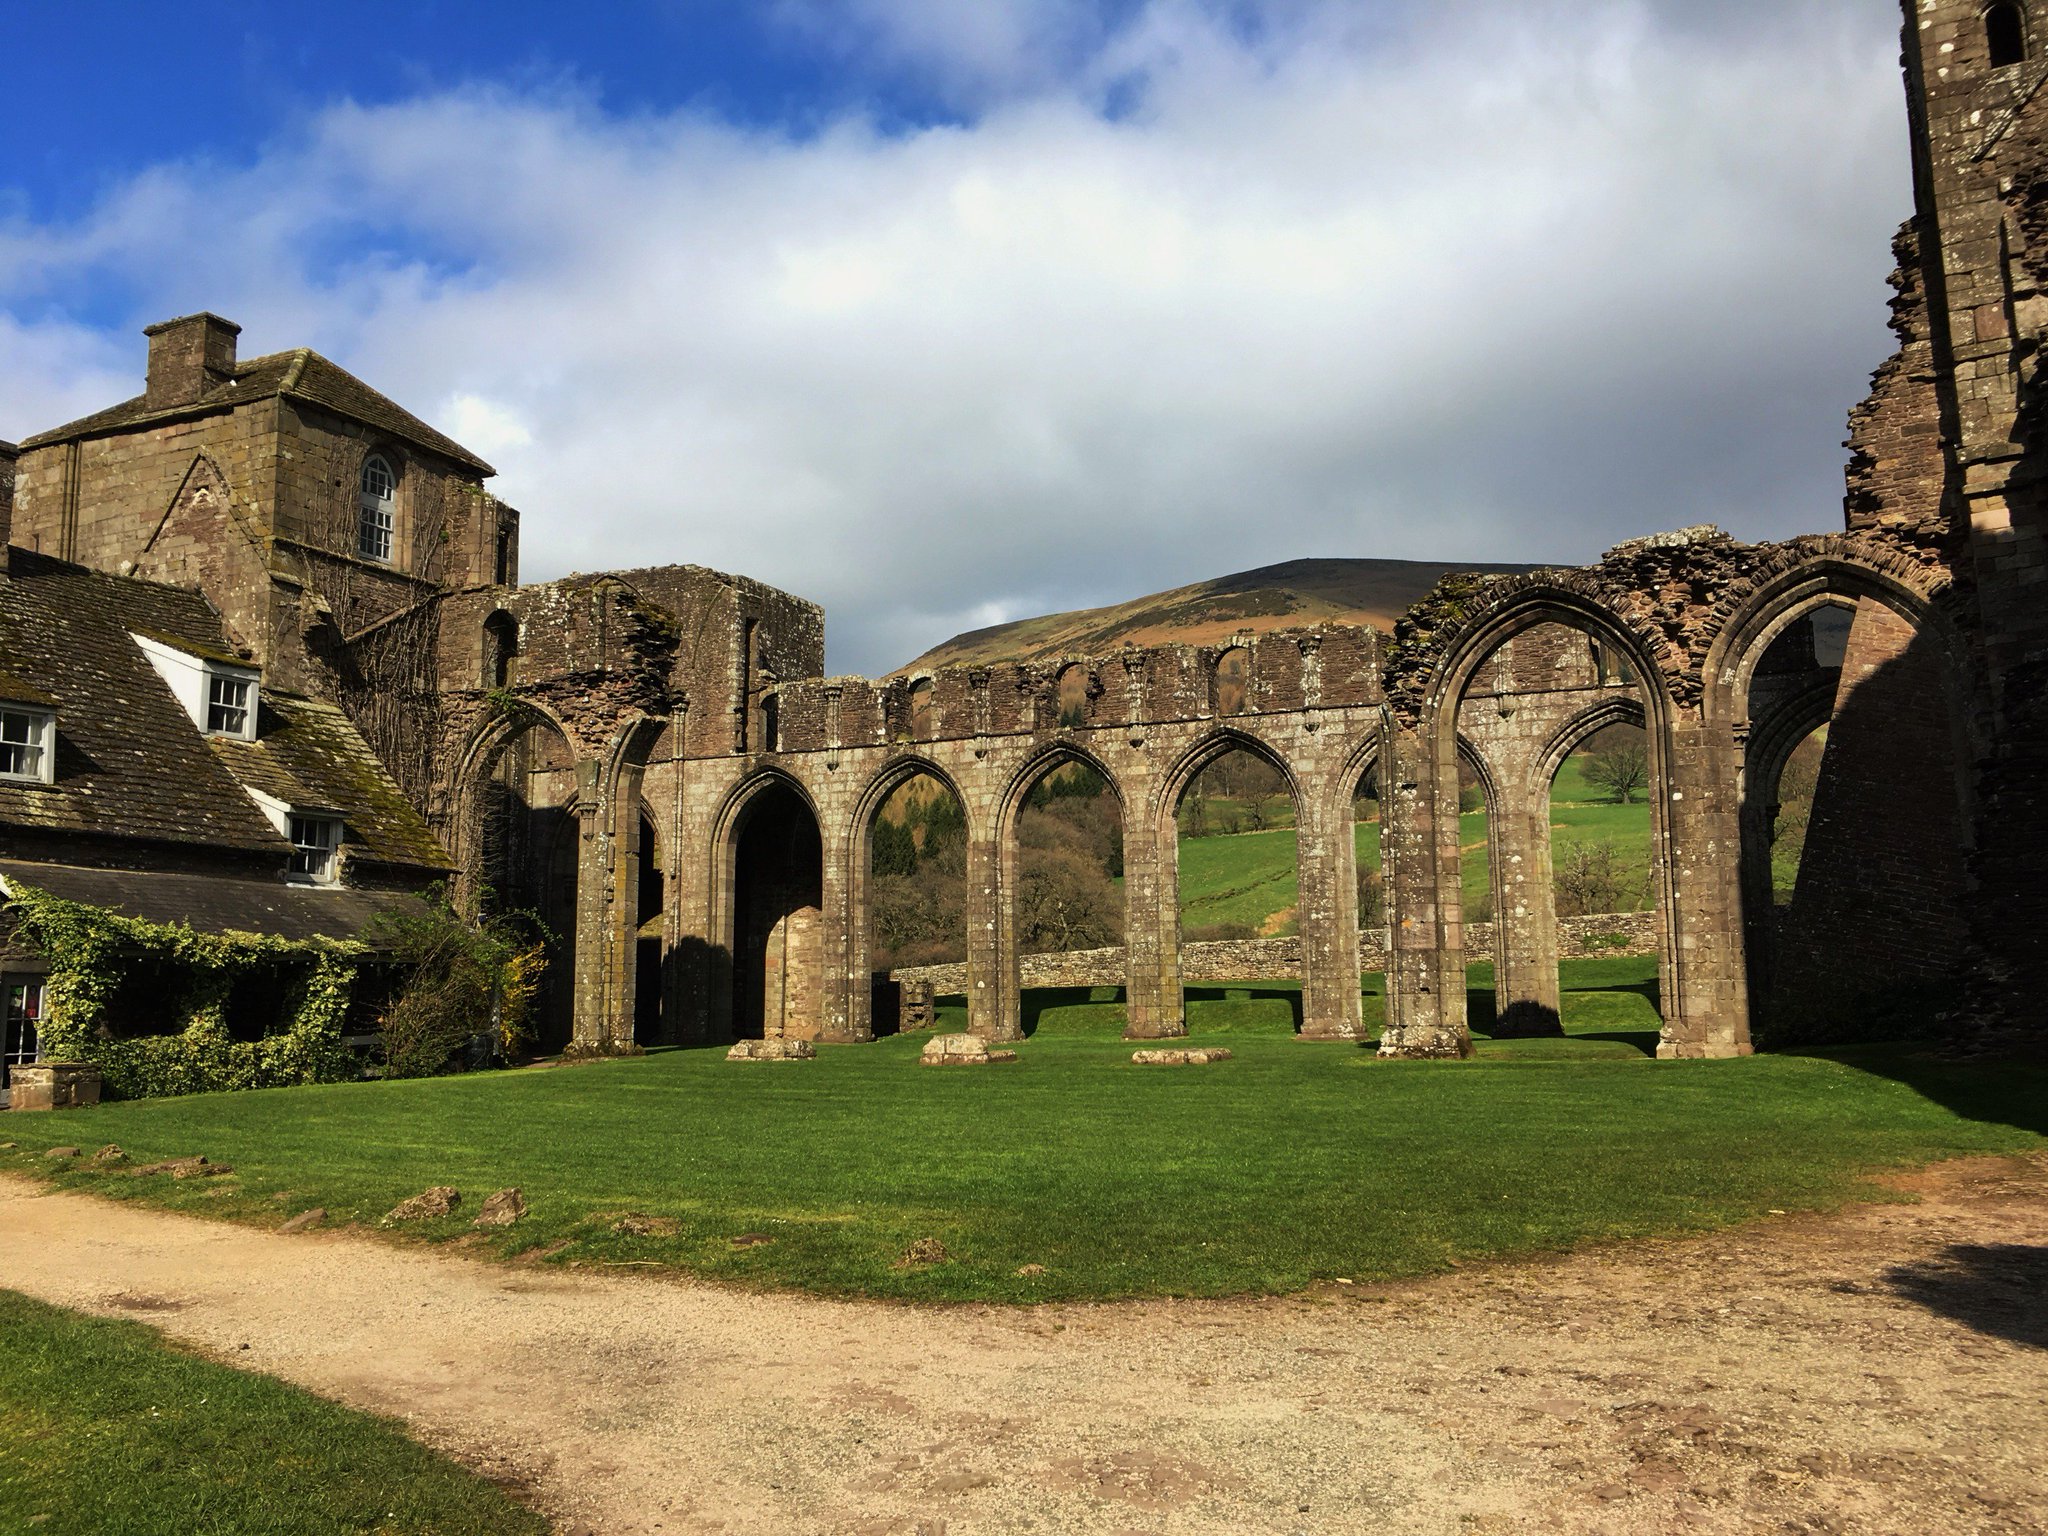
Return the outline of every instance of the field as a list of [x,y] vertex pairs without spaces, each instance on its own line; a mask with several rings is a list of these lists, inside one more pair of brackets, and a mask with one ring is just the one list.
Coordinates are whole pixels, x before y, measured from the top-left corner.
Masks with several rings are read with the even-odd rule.
[[[1237,1059],[1202,1069],[1134,1068],[1115,993],[1030,993],[1024,1059],[1010,1067],[927,1069],[916,1065],[920,1036],[824,1049],[812,1064],[729,1065],[716,1050],[677,1050],[633,1060],[460,1077],[144,1101],[10,1119],[0,1165],[102,1193],[271,1225],[311,1205],[366,1227],[422,1187],[451,1183],[464,1193],[461,1213],[404,1232],[547,1262],[666,1267],[745,1284],[936,1301],[1288,1292],[1322,1279],[1423,1275],[1477,1257],[1721,1224],[1859,1197],[1867,1171],[1946,1155],[2036,1147],[2042,1072],[1926,1062],[1897,1047],[1720,1062],[1654,1062],[1654,965],[1643,960],[1568,963],[1564,1040],[1483,1042],[1473,1063],[1388,1063],[1356,1045],[1294,1040],[1296,989],[1277,985],[1195,989],[1190,998],[1194,1042],[1230,1045]],[[140,1178],[39,1155],[54,1142],[121,1144],[136,1161],[200,1152],[237,1170],[218,1179]],[[466,1217],[491,1189],[522,1187],[532,1214],[504,1233],[473,1233]],[[905,1261],[921,1239],[943,1244],[943,1262]],[[628,1211],[656,1218],[635,1234],[614,1229]],[[1377,977],[1366,985],[1368,1016],[1384,1016]]]
[[[1269,830],[1181,837],[1180,842],[1181,911],[1184,926],[1193,931],[1227,924],[1246,927],[1265,937],[1298,932],[1294,911],[1298,899],[1296,838],[1290,805],[1284,798],[1268,803]],[[1562,766],[1552,789],[1552,864],[1561,868],[1576,846],[1611,842],[1626,898],[1617,910],[1645,910],[1649,905],[1650,806],[1641,798],[1628,805],[1614,803],[1584,779],[1585,757],[1576,754]],[[1486,814],[1476,810],[1461,817],[1463,895],[1468,913],[1486,910],[1491,903]],[[1379,828],[1370,802],[1364,802],[1354,831],[1359,868],[1380,869]],[[1211,821],[1223,820],[1232,814],[1227,802],[1216,802]]]
[[499,1489],[412,1443],[399,1426],[341,1407],[263,1376],[244,1374],[166,1344],[140,1324],[90,1319],[0,1292],[0,1527],[6,1531],[68,1536],[120,1532],[182,1532],[240,1536],[289,1531],[427,1533],[443,1536],[542,1536],[547,1522],[512,1503]]

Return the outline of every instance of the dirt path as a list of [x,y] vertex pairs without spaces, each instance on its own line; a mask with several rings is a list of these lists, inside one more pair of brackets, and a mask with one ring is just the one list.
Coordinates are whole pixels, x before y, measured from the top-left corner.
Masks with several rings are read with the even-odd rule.
[[1922,1203],[1785,1219],[1729,1233],[1276,1301],[927,1310],[726,1292],[627,1272],[496,1266],[345,1234],[278,1236],[69,1195],[0,1176],[0,1285],[96,1313],[141,1316],[177,1338],[355,1405],[407,1417],[423,1440],[520,1485],[568,1531],[982,1536],[986,1533],[1688,1532],[2037,1532],[2048,1528],[2048,1157],[1949,1164],[1909,1181]]

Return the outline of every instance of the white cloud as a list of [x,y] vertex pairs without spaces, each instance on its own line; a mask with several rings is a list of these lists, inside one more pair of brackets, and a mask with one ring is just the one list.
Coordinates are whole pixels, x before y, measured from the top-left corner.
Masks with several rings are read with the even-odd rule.
[[[1253,565],[1308,555],[1580,560],[1628,534],[1710,517],[1757,537],[1838,524],[1841,420],[1882,354],[1887,240],[1909,203],[1896,37],[1868,5],[1704,8],[1681,25],[1649,5],[1430,5],[1399,22],[1343,4],[1275,7],[1250,39],[1192,0],[1153,0],[1117,28],[1087,34],[1058,0],[980,8],[863,0],[871,48],[898,48],[928,20],[934,65],[966,59],[989,94],[968,124],[891,136],[854,117],[800,139],[743,131],[690,114],[612,121],[579,99],[472,90],[322,114],[309,134],[245,167],[158,166],[113,194],[78,227],[0,229],[0,311],[27,312],[110,276],[138,295],[134,323],[205,306],[242,321],[245,352],[314,344],[489,456],[524,514],[527,576],[682,559],[746,572],[827,603],[834,667],[882,671],[978,618],[1111,600]],[[0,329],[0,437],[37,430],[138,388],[140,339],[47,322]]]

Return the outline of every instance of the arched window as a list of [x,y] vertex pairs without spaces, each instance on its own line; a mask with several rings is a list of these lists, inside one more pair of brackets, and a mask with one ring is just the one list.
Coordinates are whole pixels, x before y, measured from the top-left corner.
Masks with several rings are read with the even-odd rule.
[[1247,647],[1235,646],[1223,651],[1216,659],[1213,677],[1213,703],[1216,714],[1226,716],[1241,714],[1247,709],[1251,656]]
[[361,557],[383,563],[391,562],[394,539],[396,476],[389,462],[381,455],[373,454],[364,463],[359,482],[358,552]]
[[2021,5],[2010,0],[2000,0],[1988,7],[1984,14],[1990,66],[1997,69],[2022,62],[2027,58],[2025,15]]
[[501,688],[509,686],[516,679],[516,660],[518,653],[518,625],[512,615],[501,610],[486,619],[483,628],[484,686]]

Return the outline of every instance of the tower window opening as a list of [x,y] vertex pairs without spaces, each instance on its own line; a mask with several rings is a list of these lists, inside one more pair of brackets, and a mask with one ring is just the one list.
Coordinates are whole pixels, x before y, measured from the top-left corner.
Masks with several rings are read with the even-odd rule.
[[2027,56],[2025,17],[2021,6],[2011,0],[2001,0],[1987,8],[1985,19],[1990,67],[2001,68],[2023,62]]

